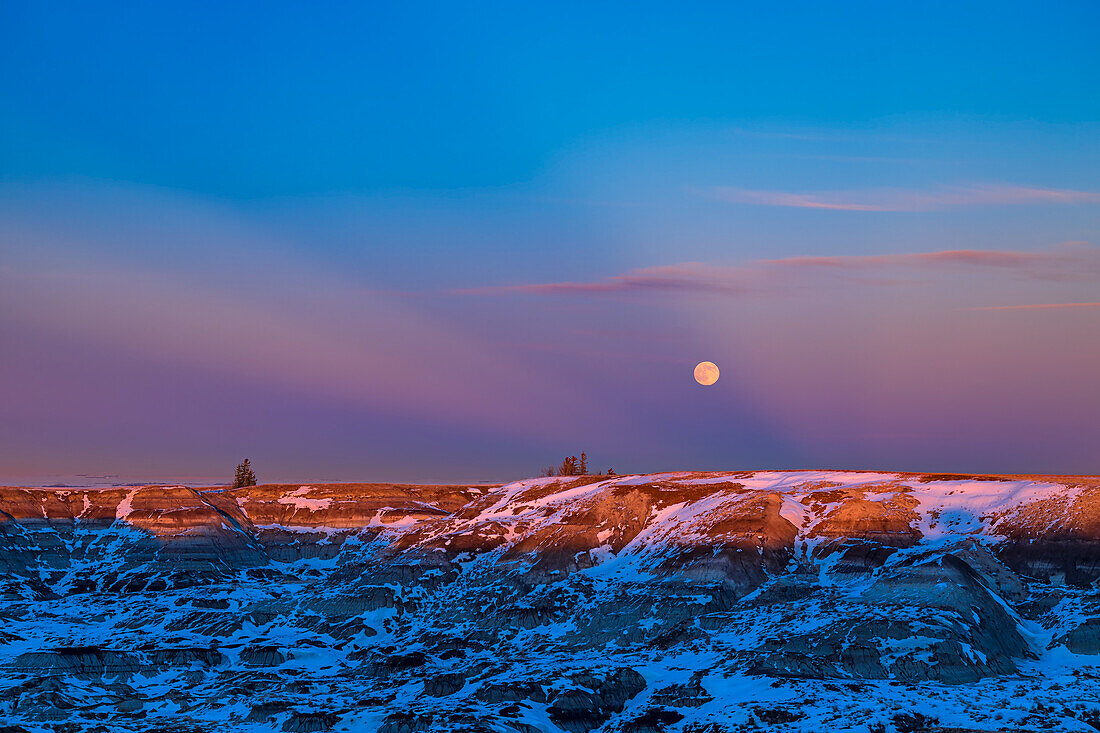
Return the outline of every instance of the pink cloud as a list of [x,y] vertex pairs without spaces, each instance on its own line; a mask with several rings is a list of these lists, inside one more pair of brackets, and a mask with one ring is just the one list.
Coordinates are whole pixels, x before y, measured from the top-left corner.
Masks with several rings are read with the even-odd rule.
[[873,255],[802,256],[761,261],[765,264],[786,267],[817,267],[850,268],[927,265],[965,265],[1003,267],[1024,267],[1052,260],[1052,252],[1022,252],[995,250],[946,250],[934,252]]
[[1054,303],[1013,305],[997,306],[984,306],[968,308],[967,310],[988,311],[1013,310],[1065,309],[1082,308],[1100,308],[1100,302],[1077,302],[1073,303]]
[[831,201],[823,200],[820,194],[804,194],[770,191],[756,191],[724,187],[717,187],[710,190],[710,195],[715,198],[735,203],[744,203],[757,205],[854,211],[887,211],[892,210],[875,204],[840,201],[835,198]]
[[[520,294],[563,295],[612,295],[650,293],[713,294],[732,295],[788,287],[800,273],[826,272],[865,284],[892,285],[915,282],[912,278],[899,280],[891,275],[901,272],[929,275],[929,270],[943,272],[962,268],[992,271],[1012,271],[1020,276],[1037,280],[1069,281],[1100,276],[1100,250],[1085,243],[1069,242],[1044,250],[1025,252],[1002,250],[949,250],[929,252],[869,255],[802,256],[756,261],[737,266],[690,262],[638,269],[592,281],[569,281],[507,285],[454,290],[455,294],[472,295]],[[870,270],[875,273],[873,279],[865,276]]]
[[931,211],[957,207],[1011,205],[1056,204],[1100,204],[1100,192],[1054,189],[1004,185],[945,186],[929,190],[891,188],[800,193],[792,192],[740,189],[733,187],[715,187],[701,191],[702,195],[722,201],[755,205],[850,211],[881,212],[912,212]]
[[716,266],[703,263],[687,262],[670,265],[636,269],[623,274],[610,276],[602,280],[585,282],[567,281],[559,282],[509,285],[455,290],[455,294],[474,295],[485,295],[519,293],[557,295],[583,294],[619,294],[653,291],[684,291],[735,294],[747,291],[750,271],[744,268]]

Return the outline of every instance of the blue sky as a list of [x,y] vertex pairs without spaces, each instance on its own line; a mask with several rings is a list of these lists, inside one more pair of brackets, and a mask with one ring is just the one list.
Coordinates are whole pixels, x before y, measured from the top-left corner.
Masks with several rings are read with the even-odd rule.
[[[581,449],[621,470],[809,465],[960,470],[1094,471],[1100,361],[1097,252],[1100,199],[1100,9],[1093,3],[761,4],[214,4],[11,3],[0,9],[0,325],[6,335],[0,370],[7,409],[0,460],[8,476],[89,471],[215,474],[242,453],[286,478],[509,478]],[[720,361],[724,379],[707,391],[682,378],[705,357]]]
[[801,3],[772,8],[736,2],[672,8],[665,3],[595,4],[469,4],[5,3],[2,45],[5,173],[12,176],[77,175],[131,181],[237,199],[404,189],[459,189],[510,185],[537,177],[568,145],[639,126],[747,125],[767,128],[820,126],[857,131],[890,119],[1013,121],[1075,125],[1098,120],[1096,29],[1100,12],[1093,3]]

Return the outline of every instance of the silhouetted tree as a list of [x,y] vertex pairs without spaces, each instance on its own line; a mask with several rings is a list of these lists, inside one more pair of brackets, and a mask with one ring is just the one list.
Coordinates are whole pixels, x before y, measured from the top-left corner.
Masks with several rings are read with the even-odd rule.
[[257,482],[256,476],[251,466],[250,460],[246,458],[244,461],[237,466],[236,471],[233,488],[238,488],[248,486],[255,486]]
[[[575,455],[565,457],[555,469],[557,476],[570,476],[587,475],[588,471],[588,458],[586,453],[582,452],[579,458]],[[545,475],[556,475],[548,473]]]
[[578,462],[576,456],[570,456],[563,459],[558,469],[558,475],[563,476],[573,476],[577,475],[577,466]]
[[616,474],[613,468],[609,468],[606,475],[611,476],[615,476]]
[[549,477],[556,476],[571,476],[588,475],[588,457],[586,453],[582,451],[579,458],[575,455],[565,457],[558,466],[552,466],[548,467],[542,471],[541,475]]

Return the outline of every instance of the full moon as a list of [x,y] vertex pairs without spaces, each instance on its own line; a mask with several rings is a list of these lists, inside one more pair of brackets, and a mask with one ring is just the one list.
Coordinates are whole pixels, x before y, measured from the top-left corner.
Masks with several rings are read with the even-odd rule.
[[719,379],[720,373],[717,365],[712,362],[705,361],[698,364],[694,370],[694,378],[700,384],[706,386],[712,385]]

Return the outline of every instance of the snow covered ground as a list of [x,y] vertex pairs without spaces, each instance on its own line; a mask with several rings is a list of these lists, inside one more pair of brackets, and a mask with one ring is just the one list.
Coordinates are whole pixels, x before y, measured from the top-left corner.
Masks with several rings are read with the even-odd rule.
[[888,473],[795,471],[533,479],[496,487],[394,487],[378,485],[300,485],[202,493],[179,487],[37,493],[0,488],[0,723],[30,731],[156,730],[511,731],[673,731],[908,732],[938,727],[990,731],[1100,731],[1100,555],[1095,523],[1100,481],[1060,477],[943,477]]

